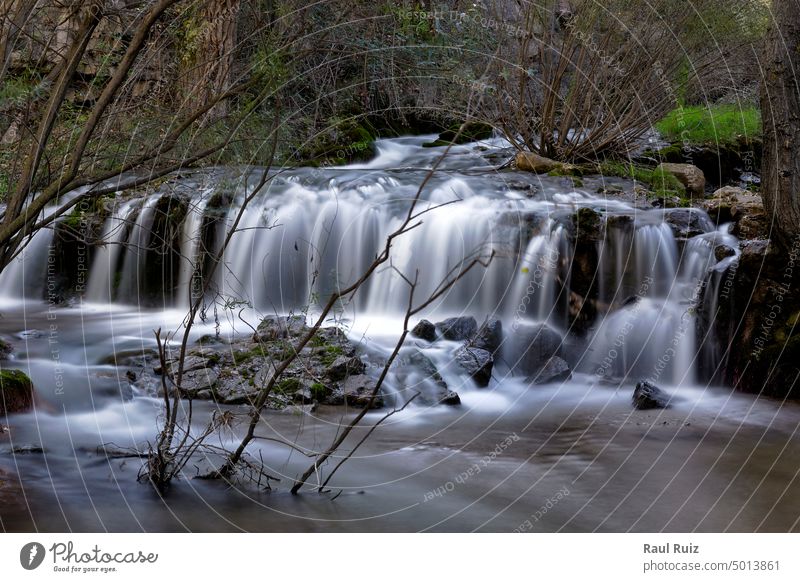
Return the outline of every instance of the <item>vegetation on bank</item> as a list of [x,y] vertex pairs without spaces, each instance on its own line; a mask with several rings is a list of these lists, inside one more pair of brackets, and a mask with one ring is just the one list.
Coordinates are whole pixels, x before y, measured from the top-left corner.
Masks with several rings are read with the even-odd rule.
[[751,104],[743,106],[728,104],[721,105],[708,105],[682,106],[675,109],[655,125],[666,141],[698,144],[717,143],[734,143],[743,137],[751,139],[761,136],[762,127],[760,110]]

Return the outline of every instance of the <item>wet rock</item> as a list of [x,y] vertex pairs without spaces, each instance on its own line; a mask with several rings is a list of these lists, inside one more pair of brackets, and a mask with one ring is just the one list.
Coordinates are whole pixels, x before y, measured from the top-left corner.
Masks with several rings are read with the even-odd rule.
[[770,225],[763,204],[762,198],[758,195],[743,189],[735,187],[724,187],[716,191],[711,199],[703,202],[703,208],[709,215],[712,221],[718,224],[729,222],[734,222],[732,233],[741,239],[763,239],[768,237]]
[[526,171],[530,171],[538,173],[546,173],[561,168],[562,164],[556,161],[532,152],[517,152],[515,159],[515,163],[518,170]]
[[5,369],[0,371],[0,415],[5,415],[29,410],[33,404],[33,385],[30,379],[26,374],[19,370],[13,370]]
[[[406,356],[408,365],[406,370],[398,372],[397,377],[404,388],[419,392],[416,402],[431,405],[439,404],[454,405],[460,404],[460,398],[457,393],[449,389],[444,379],[438,371],[434,362],[419,350],[415,350]],[[421,379],[413,377],[409,370],[421,374]]]
[[484,349],[474,348],[465,346],[461,348],[456,352],[455,357],[456,362],[466,371],[467,371],[479,386],[484,387],[488,385],[491,379],[493,364],[492,354]]
[[663,163],[658,166],[657,170],[661,170],[669,173],[675,176],[686,188],[688,192],[698,196],[704,196],[706,181],[704,173],[697,167],[691,164],[673,163]]
[[511,337],[510,355],[505,359],[520,373],[526,375],[533,375],[540,371],[552,356],[562,356],[562,338],[560,334],[545,324],[520,323]]
[[687,208],[678,208],[666,212],[665,221],[671,228],[677,238],[690,238],[702,234],[711,230],[713,226],[708,221],[705,215],[701,212],[695,209]]
[[438,402],[440,404],[455,406],[456,405],[460,405],[461,403],[459,395],[454,391],[447,389],[441,395],[441,397]]
[[[375,386],[375,381],[367,375],[355,375],[347,378],[342,387],[345,402],[351,406],[364,407],[370,405],[371,396]],[[370,408],[382,408],[384,404],[382,395],[379,392],[372,401]]]
[[489,318],[479,329],[471,343],[472,347],[487,351],[494,355],[499,351],[503,341],[503,335],[502,322],[496,318]]
[[437,337],[435,325],[430,321],[423,319],[416,324],[414,328],[410,332],[412,336],[431,342],[435,341]]
[[365,371],[366,367],[359,357],[338,356],[334,361],[327,369],[325,373],[326,377],[333,381],[339,381],[344,379],[348,376],[361,374]]
[[717,245],[714,250],[715,257],[717,261],[721,261],[736,254],[736,251],[732,248],[726,245]]
[[200,393],[204,391],[211,391],[216,384],[220,374],[218,368],[205,368],[205,367],[183,372],[180,389],[184,395],[195,397]]
[[632,398],[633,407],[639,410],[665,409],[670,407],[671,397],[664,392],[659,388],[653,384],[647,381],[640,381],[636,386]]
[[536,374],[534,374],[528,378],[529,382],[538,385],[556,382],[561,382],[569,380],[572,376],[572,372],[567,362],[558,356],[554,356],[549,359]]
[[13,346],[5,340],[0,339],[0,360],[7,360],[13,351]]
[[454,341],[466,341],[472,338],[477,331],[477,322],[475,318],[470,316],[460,316],[447,319],[435,324],[437,328],[441,331],[443,338]]
[[149,368],[153,363],[158,361],[158,354],[156,350],[152,349],[132,349],[128,350],[121,350],[103,358],[97,363],[100,365],[137,368]]

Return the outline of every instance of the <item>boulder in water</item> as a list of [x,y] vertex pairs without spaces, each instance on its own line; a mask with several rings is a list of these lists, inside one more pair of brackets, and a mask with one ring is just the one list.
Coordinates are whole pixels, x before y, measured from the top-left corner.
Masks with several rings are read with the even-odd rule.
[[435,325],[431,322],[425,319],[418,322],[410,332],[412,336],[431,342],[435,341],[437,337]]
[[33,404],[33,385],[29,377],[23,372],[19,370],[8,369],[0,370],[0,414],[5,415],[17,412],[24,412],[30,409]]
[[455,359],[462,368],[467,371],[479,386],[484,387],[488,385],[491,379],[493,364],[493,359],[492,355],[489,351],[482,349],[463,346],[455,353]]
[[444,338],[453,341],[466,341],[472,338],[477,331],[477,322],[474,317],[468,316],[460,316],[447,319],[443,321],[436,323],[436,327],[440,330]]
[[[416,384],[411,387],[414,391],[419,391],[420,395],[415,402],[433,405],[437,404],[456,405],[460,404],[460,398],[458,394],[450,389],[438,371],[433,361],[419,350],[414,350],[407,358],[408,363],[413,369],[422,374],[424,381],[423,385]],[[404,384],[413,380],[406,372],[398,374],[398,379]]]
[[690,238],[702,234],[711,230],[713,226],[709,222],[704,214],[696,209],[686,208],[677,208],[671,210],[666,213],[665,220],[670,227],[677,238]]
[[496,318],[490,318],[481,326],[471,343],[472,347],[487,351],[494,355],[499,351],[503,341],[503,335],[502,322]]
[[640,381],[636,386],[632,398],[633,407],[639,410],[663,409],[670,408],[671,397],[662,390],[653,384],[647,381]]
[[507,359],[510,365],[520,373],[526,375],[532,375],[538,373],[553,356],[562,356],[562,338],[560,334],[545,324],[541,323],[536,324],[520,323],[512,335],[511,354]]
[[572,378],[572,372],[567,362],[558,356],[554,356],[549,359],[536,374],[531,375],[528,379],[529,382],[538,385],[550,383],[567,381]]

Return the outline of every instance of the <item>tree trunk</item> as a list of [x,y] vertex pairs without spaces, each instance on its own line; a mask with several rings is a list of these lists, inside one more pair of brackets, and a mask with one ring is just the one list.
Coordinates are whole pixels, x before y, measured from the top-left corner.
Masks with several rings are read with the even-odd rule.
[[[184,24],[188,33],[189,45],[181,48],[184,52],[183,95],[186,110],[192,111],[201,107],[230,87],[235,48],[237,44],[237,21],[240,8],[240,0],[203,0],[199,3],[196,13]],[[216,119],[226,115],[226,100],[212,108],[207,115],[205,121]]]
[[764,204],[769,216],[773,218],[773,240],[787,249],[800,240],[800,152],[800,85],[797,80],[800,73],[800,0],[774,0],[772,9],[773,21],[766,39],[763,63],[764,76],[761,94],[764,145],[762,171],[762,189]]

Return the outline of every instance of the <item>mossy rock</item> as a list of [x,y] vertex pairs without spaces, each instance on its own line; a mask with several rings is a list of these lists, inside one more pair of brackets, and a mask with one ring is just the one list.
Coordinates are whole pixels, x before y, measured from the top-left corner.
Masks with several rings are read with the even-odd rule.
[[23,372],[19,370],[10,369],[0,370],[0,414],[8,414],[18,412],[24,412],[30,409],[33,404],[33,385],[29,377]]
[[377,132],[365,122],[361,122],[354,119],[347,119],[333,124],[317,135],[295,153],[295,157],[304,165],[317,166],[330,166],[341,165],[355,161],[367,160],[374,155],[374,141],[377,136]]

